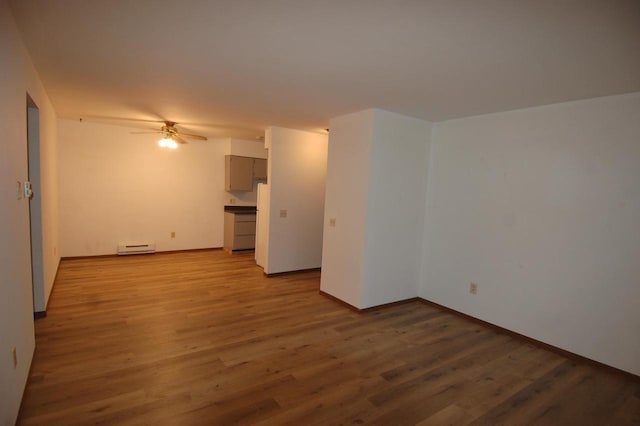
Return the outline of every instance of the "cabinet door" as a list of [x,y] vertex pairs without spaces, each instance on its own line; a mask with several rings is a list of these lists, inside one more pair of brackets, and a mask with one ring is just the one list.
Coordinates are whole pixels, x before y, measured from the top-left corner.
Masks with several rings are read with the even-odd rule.
[[234,244],[235,219],[235,215],[233,213],[225,212],[224,215],[224,248],[230,251],[233,250]]
[[256,158],[254,159],[253,172],[254,178],[264,180],[268,179],[267,178],[267,160],[265,159]]
[[234,236],[236,236],[255,235],[256,231],[256,222],[235,222]]
[[253,158],[248,157],[234,156],[229,155],[225,157],[225,191],[253,191]]
[[255,249],[255,235],[240,235],[235,237],[234,242],[233,250],[240,250]]

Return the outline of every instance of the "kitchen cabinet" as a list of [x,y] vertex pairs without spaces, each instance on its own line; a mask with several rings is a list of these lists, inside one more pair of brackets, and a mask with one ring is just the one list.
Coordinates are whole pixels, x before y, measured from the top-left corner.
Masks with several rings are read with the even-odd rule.
[[259,158],[247,157],[231,155],[225,156],[225,191],[243,191],[247,192],[252,191],[254,179],[265,181],[267,177],[267,160]]
[[243,250],[250,250],[255,248],[256,220],[256,213],[238,212],[233,212],[225,211],[224,216],[224,249],[228,251]]
[[253,158],[247,157],[227,155],[225,158],[225,191],[253,191]]
[[265,180],[267,179],[267,160],[265,159],[258,158],[254,158],[253,173],[254,179]]

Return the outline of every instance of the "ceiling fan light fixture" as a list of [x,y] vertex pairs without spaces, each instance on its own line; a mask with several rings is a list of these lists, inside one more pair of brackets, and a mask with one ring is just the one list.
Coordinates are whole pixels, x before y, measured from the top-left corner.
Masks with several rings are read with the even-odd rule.
[[162,147],[173,149],[176,149],[178,146],[177,142],[171,138],[166,136],[159,140],[158,144],[161,148]]
[[163,138],[158,141],[158,146],[165,148],[176,149],[179,144],[186,144],[189,142],[184,138],[201,140],[206,141],[207,137],[199,135],[180,132],[175,126],[176,122],[165,121],[165,125],[159,129],[154,131],[129,132],[133,134],[146,134],[148,133],[161,134]]

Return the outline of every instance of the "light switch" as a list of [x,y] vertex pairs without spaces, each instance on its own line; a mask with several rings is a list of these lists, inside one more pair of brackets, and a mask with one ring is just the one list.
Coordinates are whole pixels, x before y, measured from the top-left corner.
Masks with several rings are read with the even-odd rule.
[[33,190],[32,185],[30,181],[24,181],[23,184],[23,197],[29,199],[33,197]]
[[329,221],[329,226],[331,227],[335,227],[336,225],[336,218],[330,218]]
[[280,212],[280,218],[286,218],[287,216],[287,210],[285,209],[281,209]]

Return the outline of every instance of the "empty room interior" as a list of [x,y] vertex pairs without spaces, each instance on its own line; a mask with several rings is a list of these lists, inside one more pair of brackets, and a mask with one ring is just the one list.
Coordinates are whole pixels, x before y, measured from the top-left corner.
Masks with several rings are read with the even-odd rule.
[[461,425],[465,424],[640,425],[640,2],[632,0],[409,1],[0,0],[1,245],[0,270],[0,425],[135,425],[302,424]]

